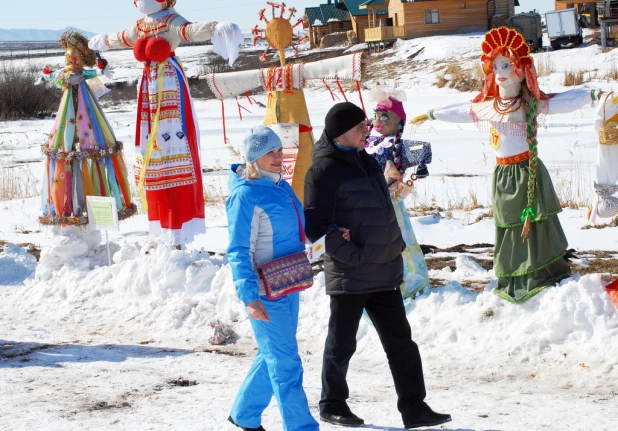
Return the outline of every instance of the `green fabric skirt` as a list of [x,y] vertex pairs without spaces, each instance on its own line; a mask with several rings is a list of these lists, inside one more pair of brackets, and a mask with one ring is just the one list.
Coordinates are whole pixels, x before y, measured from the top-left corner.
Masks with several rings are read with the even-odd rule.
[[524,302],[545,288],[553,285],[570,275],[570,268],[563,258],[568,244],[557,215],[562,210],[549,174],[543,163],[539,159],[537,170],[537,181],[533,207],[537,214],[526,240],[522,241],[523,223],[520,218],[522,211],[527,205],[528,161],[506,166],[497,165],[494,171],[493,182],[493,204],[496,229],[494,256],[494,271],[499,280],[495,293],[504,299],[513,302]]

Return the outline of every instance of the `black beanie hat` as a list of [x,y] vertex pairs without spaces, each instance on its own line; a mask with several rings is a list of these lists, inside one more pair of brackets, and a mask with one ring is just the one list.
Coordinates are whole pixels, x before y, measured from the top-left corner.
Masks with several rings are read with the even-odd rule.
[[366,116],[363,110],[351,102],[342,102],[334,105],[328,112],[325,118],[325,130],[329,139],[334,139],[342,135],[365,120]]

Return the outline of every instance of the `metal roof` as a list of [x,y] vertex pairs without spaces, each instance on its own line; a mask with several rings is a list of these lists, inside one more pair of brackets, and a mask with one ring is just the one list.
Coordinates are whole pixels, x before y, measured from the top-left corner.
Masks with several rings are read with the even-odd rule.
[[[386,5],[386,0],[343,0],[344,3],[352,16],[364,16],[368,15],[368,8],[360,9],[359,7],[364,4],[368,5],[373,4],[377,5],[382,4]],[[379,14],[388,14],[388,8],[378,9],[376,13]]]
[[318,26],[327,25],[328,22],[337,21],[343,22],[351,20],[350,14],[345,4],[335,3],[333,4],[322,4],[317,7],[311,7],[305,8],[305,12],[310,27],[311,26]]

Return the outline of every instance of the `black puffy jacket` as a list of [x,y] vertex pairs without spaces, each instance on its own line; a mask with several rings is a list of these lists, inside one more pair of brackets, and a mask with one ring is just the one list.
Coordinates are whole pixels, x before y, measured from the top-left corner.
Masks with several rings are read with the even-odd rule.
[[[364,151],[345,152],[335,147],[324,132],[313,149],[313,163],[306,174],[304,204],[307,237],[314,242],[326,234],[325,268],[326,294],[356,294],[398,289],[403,280],[403,262],[401,254],[405,247],[383,173],[378,162]],[[351,242],[346,242],[336,226],[350,229]]]

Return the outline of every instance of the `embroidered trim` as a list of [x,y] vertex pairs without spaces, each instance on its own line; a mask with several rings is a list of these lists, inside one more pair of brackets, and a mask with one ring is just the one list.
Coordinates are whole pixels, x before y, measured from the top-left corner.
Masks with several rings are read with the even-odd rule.
[[192,23],[186,23],[181,27],[180,34],[182,40],[186,41],[190,41],[190,40],[187,34],[188,26]]
[[[558,210],[554,211],[538,217],[536,219],[532,220],[532,223],[534,223],[546,220],[553,216],[557,215],[558,213],[562,212],[562,208]],[[495,223],[495,227],[507,229],[509,228],[513,228],[523,226],[524,222],[516,222],[518,223],[508,224],[499,224]]]
[[562,252],[559,256],[536,268],[530,269],[522,272],[514,273],[508,274],[510,273],[495,273],[496,277],[501,278],[518,277],[528,275],[534,272],[536,272],[549,266],[553,264],[563,258],[566,252]]
[[122,153],[123,147],[122,142],[117,142],[115,148],[85,149],[78,151],[73,151],[69,152],[63,151],[55,151],[47,146],[46,144],[41,146],[41,152],[49,158],[59,160],[71,161],[75,159],[79,160],[90,159],[96,160],[108,158],[116,154]]
[[122,45],[128,48],[132,47],[132,46],[128,41],[125,36],[126,30],[118,34],[118,38]]
[[[88,216],[56,216],[49,215],[45,216],[39,216],[39,223],[43,225],[55,225],[59,224],[64,225],[70,225],[79,226],[88,224]],[[128,207],[118,211],[118,219],[123,220],[129,218],[137,213],[137,206],[133,203]]]
[[553,287],[555,285],[547,285],[536,288],[529,292],[521,298],[517,300],[504,292],[495,288],[494,293],[501,298],[509,302],[516,303],[522,303],[541,292],[543,290],[549,287]]
[[154,34],[158,34],[169,30],[170,22],[179,14],[170,14],[162,21],[155,21],[147,23],[144,18],[139,19],[136,23],[137,32],[140,37],[148,37]]
[[516,155],[503,158],[497,157],[496,158],[496,163],[503,166],[516,164],[527,160],[530,158],[530,152],[531,151],[527,150],[526,151]]

